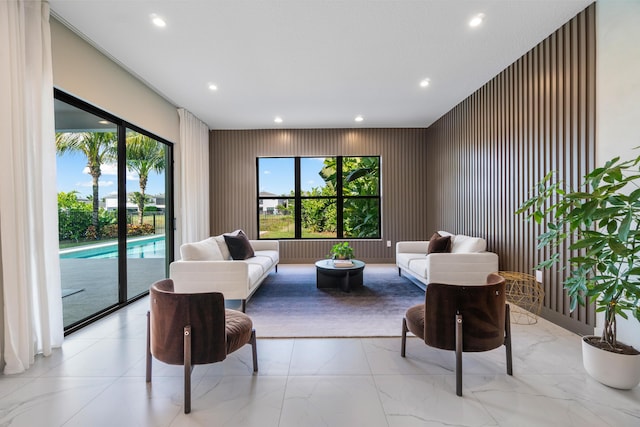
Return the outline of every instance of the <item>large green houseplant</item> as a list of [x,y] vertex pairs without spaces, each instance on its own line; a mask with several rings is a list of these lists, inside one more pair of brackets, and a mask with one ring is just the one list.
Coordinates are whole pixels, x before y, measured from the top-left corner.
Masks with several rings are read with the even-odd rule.
[[[516,212],[544,226],[544,231],[538,238],[538,248],[550,247],[551,256],[534,268],[548,268],[557,263],[571,269],[564,283],[564,287],[571,299],[571,311],[579,304],[595,302],[597,311],[603,313],[602,335],[591,339],[590,344],[611,352],[623,354],[639,354],[636,349],[617,341],[616,316],[627,319],[630,314],[640,321],[640,216],[640,156],[634,159],[622,161],[617,157],[587,174],[577,188],[569,188],[564,182],[555,180],[556,175],[550,172],[537,184],[531,197],[523,203]],[[564,261],[559,246],[568,243],[572,255]]]

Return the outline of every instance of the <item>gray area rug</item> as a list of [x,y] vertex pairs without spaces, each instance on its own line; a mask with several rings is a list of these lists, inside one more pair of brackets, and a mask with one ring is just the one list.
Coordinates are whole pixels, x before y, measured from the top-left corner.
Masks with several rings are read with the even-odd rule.
[[346,293],[339,289],[316,289],[316,270],[314,265],[280,265],[277,273],[272,272],[248,302],[246,308],[246,313],[252,318],[257,336],[261,338],[310,337],[377,337],[400,336],[402,319],[407,309],[413,305],[424,302],[424,292],[405,277],[399,277],[396,266],[389,264],[374,264],[365,266],[364,275],[364,287]]

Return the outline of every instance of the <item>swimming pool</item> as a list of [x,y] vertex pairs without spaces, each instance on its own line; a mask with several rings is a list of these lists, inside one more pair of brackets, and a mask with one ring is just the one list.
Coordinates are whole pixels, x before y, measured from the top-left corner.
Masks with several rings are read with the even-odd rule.
[[[127,241],[127,258],[162,258],[166,257],[165,235],[158,235],[151,237],[146,237]],[[118,258],[117,242],[110,243],[93,245],[73,248],[60,251],[60,258],[64,259],[69,258],[100,259]]]

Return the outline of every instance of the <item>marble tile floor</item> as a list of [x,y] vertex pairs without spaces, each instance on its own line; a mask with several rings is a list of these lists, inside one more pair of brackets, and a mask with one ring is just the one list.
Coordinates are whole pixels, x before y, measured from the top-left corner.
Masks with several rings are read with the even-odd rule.
[[0,426],[77,426],[88,427],[169,426],[350,427],[403,426],[640,426],[640,386],[628,392],[612,389],[593,381],[582,369],[579,337],[543,320],[534,325],[513,325],[514,376],[506,376],[504,348],[476,354],[464,353],[464,397],[455,396],[454,353],[430,348],[415,338],[408,339],[407,359],[399,357],[400,338],[332,339],[258,339],[260,372],[252,375],[250,346],[246,346],[221,363],[196,367],[193,373],[192,414],[183,414],[182,368],[154,361],[153,383],[145,384],[145,318],[148,302],[146,298],[68,337],[62,347],[49,357],[40,357],[25,374],[0,377]]

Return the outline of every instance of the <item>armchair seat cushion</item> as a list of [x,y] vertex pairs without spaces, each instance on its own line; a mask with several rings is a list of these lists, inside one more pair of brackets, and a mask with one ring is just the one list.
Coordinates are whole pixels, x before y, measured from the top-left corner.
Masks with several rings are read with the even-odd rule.
[[236,310],[225,309],[227,354],[228,354],[240,348],[250,341],[253,327],[251,318],[245,314]]
[[416,336],[424,340],[425,309],[425,304],[418,304],[408,309],[405,315],[406,323],[408,329]]

